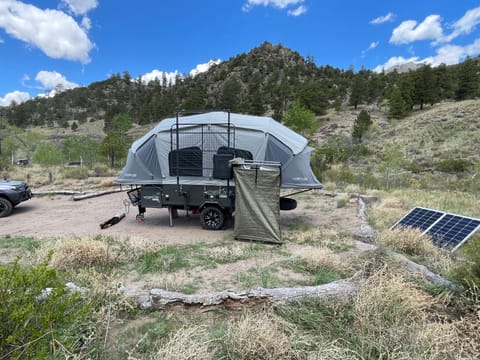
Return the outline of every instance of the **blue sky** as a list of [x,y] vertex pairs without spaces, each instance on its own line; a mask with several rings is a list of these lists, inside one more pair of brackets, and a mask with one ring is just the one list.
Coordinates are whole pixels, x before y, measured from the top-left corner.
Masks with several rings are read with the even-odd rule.
[[317,65],[329,65],[344,69],[351,67],[358,71],[362,66],[376,71],[408,61],[425,62],[435,66],[441,63],[455,64],[469,56],[474,57],[480,54],[480,2],[465,0],[377,0],[329,0],[71,0],[0,0],[0,106],[9,105],[13,99],[18,102],[40,95],[49,94],[60,83],[64,89],[82,86],[106,79],[112,74],[127,71],[135,78],[141,76],[145,82],[165,72],[170,78],[177,74],[190,74],[192,70],[205,71],[210,60],[223,61],[260,45],[265,41],[286,46],[306,57],[312,55]]

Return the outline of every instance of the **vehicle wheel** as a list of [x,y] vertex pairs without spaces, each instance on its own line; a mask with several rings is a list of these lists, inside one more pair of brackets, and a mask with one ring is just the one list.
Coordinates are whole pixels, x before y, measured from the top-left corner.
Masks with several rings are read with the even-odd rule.
[[217,207],[213,206],[210,206],[203,209],[200,214],[200,218],[201,224],[204,229],[211,230],[218,230],[222,228],[224,223],[224,215],[222,211]]
[[13,207],[12,203],[7,199],[3,198],[0,197],[0,217],[5,217],[11,214]]
[[292,210],[296,209],[297,205],[297,201],[296,200],[292,198],[287,198],[284,197],[280,198],[280,210]]

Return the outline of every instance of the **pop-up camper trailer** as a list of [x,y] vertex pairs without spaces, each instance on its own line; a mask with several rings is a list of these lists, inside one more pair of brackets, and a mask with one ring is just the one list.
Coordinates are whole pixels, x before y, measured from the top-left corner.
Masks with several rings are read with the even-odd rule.
[[[178,112],[176,117],[163,120],[149,132],[133,143],[129,151],[125,167],[116,182],[133,186],[128,194],[130,199],[139,209],[137,220],[143,220],[145,208],[169,208],[171,224],[172,213],[180,209],[200,214],[200,220],[204,229],[222,229],[225,219],[231,216],[235,209],[235,181],[233,167],[237,166],[245,168],[262,170],[273,167],[278,167],[280,171],[279,187],[294,189],[318,189],[322,187],[314,175],[310,166],[310,156],[313,149],[307,145],[307,140],[303,137],[269,117],[252,116],[219,111],[183,116]],[[294,208],[294,200],[278,198],[277,204],[282,208]]]

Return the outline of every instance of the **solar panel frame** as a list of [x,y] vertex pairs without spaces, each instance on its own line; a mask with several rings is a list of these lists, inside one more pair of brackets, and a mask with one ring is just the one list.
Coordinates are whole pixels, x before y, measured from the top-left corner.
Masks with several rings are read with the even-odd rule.
[[450,251],[455,251],[480,229],[480,219],[422,207],[415,207],[393,225],[390,228],[391,231],[400,226],[404,226],[421,229],[422,233],[430,236],[434,244],[442,248],[451,248]]
[[[398,226],[408,226],[419,229],[425,231],[443,216],[444,212],[439,211],[422,207],[415,207],[409,211],[409,212],[393,225],[390,229],[391,230]],[[422,220],[427,220],[428,218],[428,222],[426,223]]]

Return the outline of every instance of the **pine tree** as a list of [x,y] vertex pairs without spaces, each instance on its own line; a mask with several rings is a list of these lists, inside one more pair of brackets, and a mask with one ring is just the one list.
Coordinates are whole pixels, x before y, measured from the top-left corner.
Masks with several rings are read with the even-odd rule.
[[469,58],[462,63],[459,68],[458,79],[458,88],[456,92],[456,96],[457,100],[463,100],[473,98],[478,95],[478,91],[479,87],[478,82],[479,82],[478,67],[477,62],[474,60]]
[[392,90],[389,101],[390,102],[389,117],[395,119],[400,119],[404,117],[406,113],[406,106],[405,101],[400,90],[396,87]]
[[437,67],[434,70],[436,81],[436,87],[438,91],[438,95],[440,99],[451,99],[455,98],[454,82],[453,77],[453,72],[451,68],[446,66],[445,64],[442,64]]
[[360,142],[364,133],[365,133],[372,124],[371,116],[369,114],[366,110],[362,110],[355,120],[352,132],[352,138]]
[[426,65],[414,72],[414,84],[413,101],[415,105],[420,105],[420,109],[423,109],[424,104],[428,103],[432,105],[437,101],[438,97],[438,92],[436,86],[436,79],[434,74],[430,65]]
[[351,88],[350,100],[349,102],[351,106],[354,106],[354,109],[357,109],[357,106],[362,103],[365,99],[367,94],[367,83],[362,73],[358,72],[354,77]]

